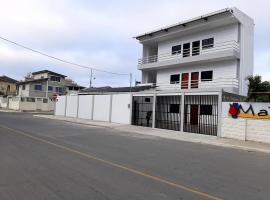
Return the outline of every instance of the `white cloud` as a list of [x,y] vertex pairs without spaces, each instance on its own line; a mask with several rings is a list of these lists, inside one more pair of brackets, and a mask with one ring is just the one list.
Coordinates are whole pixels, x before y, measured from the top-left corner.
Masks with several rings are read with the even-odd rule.
[[[248,4],[246,0],[220,0],[190,1],[170,0],[172,1],[159,0],[141,1],[143,0],[131,1],[117,0],[112,2],[106,1],[84,1],[60,0],[56,1],[52,0],[0,0],[0,23],[1,31],[0,35],[14,40],[31,47],[45,52],[71,61],[96,67],[102,69],[125,73],[133,72],[138,81],[140,78],[140,73],[137,69],[137,58],[141,55],[140,46],[132,37],[132,36],[184,20],[193,17],[230,6],[235,6],[242,10],[255,19],[255,72],[261,74],[266,78],[270,78],[269,61],[270,26],[268,26],[270,1],[264,0],[250,1]],[[5,74],[19,78],[29,71],[34,71],[45,67],[66,74],[70,76],[82,84],[88,84],[89,75],[84,71],[43,57],[26,51],[8,44],[4,42],[0,42],[0,64],[1,74]],[[111,81],[118,85],[127,83],[123,78],[111,78],[107,75],[98,73],[96,82],[100,84],[106,84]]]

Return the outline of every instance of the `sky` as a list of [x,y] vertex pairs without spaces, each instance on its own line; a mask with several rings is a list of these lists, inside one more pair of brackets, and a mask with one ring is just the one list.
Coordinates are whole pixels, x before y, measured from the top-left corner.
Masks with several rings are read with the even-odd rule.
[[[270,80],[270,10],[270,0],[206,0],[202,1],[198,0],[187,1],[181,0],[116,0],[112,1],[98,0],[56,0],[0,0],[0,36],[56,57],[80,64],[104,70],[120,73],[133,74],[133,81],[140,81],[141,74],[137,67],[137,60],[141,56],[142,46],[132,37],[140,34],[195,17],[228,7],[237,7],[255,20],[254,74],[261,74],[264,80]],[[6,75],[21,81],[27,73],[45,69],[64,74],[83,86],[89,86],[90,70],[76,67],[47,58],[0,40],[0,75]],[[94,71],[94,86],[129,86],[129,76],[113,75]]]

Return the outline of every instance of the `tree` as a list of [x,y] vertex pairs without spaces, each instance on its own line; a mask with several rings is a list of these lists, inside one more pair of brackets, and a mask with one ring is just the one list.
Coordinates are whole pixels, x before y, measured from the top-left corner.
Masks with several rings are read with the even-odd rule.
[[249,76],[245,79],[247,79],[249,83],[248,84],[248,100],[251,101],[269,101],[270,95],[270,94],[267,93],[270,92],[270,82],[268,81],[262,81],[262,77],[260,75],[257,75],[253,76]]

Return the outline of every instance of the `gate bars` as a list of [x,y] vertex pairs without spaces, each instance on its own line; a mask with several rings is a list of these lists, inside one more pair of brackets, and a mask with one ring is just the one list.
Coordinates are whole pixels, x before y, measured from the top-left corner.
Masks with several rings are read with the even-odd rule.
[[[183,98],[181,95],[172,95],[170,96],[156,96],[156,102],[155,109],[153,103],[154,101],[153,96],[133,96],[132,123],[134,125],[150,127],[155,126],[155,128],[167,129],[172,130],[180,131],[182,122],[181,117],[181,98]],[[183,123],[183,131],[188,132],[201,134],[212,135],[216,136],[218,131],[218,105],[219,95],[184,95],[184,105],[184,110],[182,116],[184,118]],[[153,107],[155,110],[155,116],[153,117]],[[153,125],[153,119],[155,123]]]

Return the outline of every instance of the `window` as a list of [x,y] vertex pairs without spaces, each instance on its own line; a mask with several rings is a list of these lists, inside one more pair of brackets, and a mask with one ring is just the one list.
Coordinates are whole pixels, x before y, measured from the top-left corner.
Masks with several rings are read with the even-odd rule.
[[180,104],[170,104],[169,112],[172,113],[180,113]]
[[38,91],[42,91],[42,85],[38,84],[40,85],[35,85],[35,90]]
[[53,86],[48,86],[48,91],[53,91]]
[[192,42],[192,56],[199,55],[200,53],[200,41],[196,41]]
[[213,79],[213,71],[205,71],[201,72],[201,81],[212,81]]
[[172,55],[180,54],[181,52],[181,45],[175,45],[177,46],[173,46],[172,49]]
[[48,99],[46,98],[44,98],[43,101],[43,103],[48,103]]
[[51,76],[50,79],[51,81],[60,82],[61,78],[56,76]]
[[171,84],[175,84],[180,82],[180,74],[173,74],[175,75],[171,75],[170,78],[170,82]]
[[188,89],[189,83],[189,73],[183,73],[181,79],[181,89]]
[[202,49],[205,50],[203,49],[208,49],[214,47],[214,38],[210,38],[202,40]]
[[151,102],[150,98],[145,98],[145,102]]
[[61,87],[55,87],[55,92],[60,93],[64,92],[63,91],[63,88]]
[[187,43],[183,44],[183,57],[187,57],[190,56],[190,43]]
[[22,86],[22,90],[25,90],[25,87],[27,86],[23,85]]
[[200,105],[200,115],[212,115],[212,105]]

